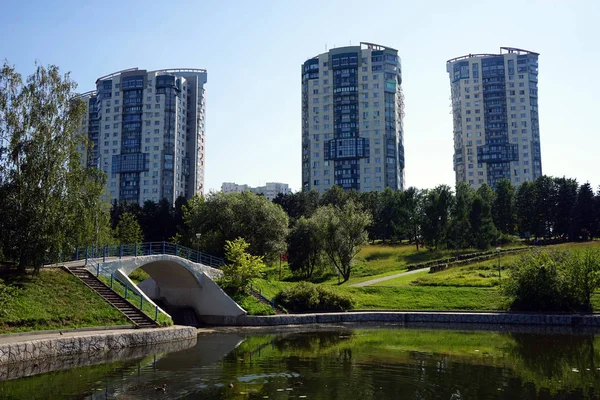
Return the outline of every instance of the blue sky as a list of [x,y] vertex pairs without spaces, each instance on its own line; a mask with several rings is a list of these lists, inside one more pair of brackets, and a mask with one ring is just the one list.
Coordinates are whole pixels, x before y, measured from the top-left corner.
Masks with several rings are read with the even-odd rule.
[[202,1],[9,1],[4,2],[0,16],[0,54],[26,75],[32,71],[35,60],[59,65],[63,71],[70,71],[81,92],[93,89],[95,80],[103,75],[131,67],[150,69],[185,67],[208,69],[206,188],[218,190],[223,180],[258,185],[270,181],[288,182],[295,190],[300,188],[301,172],[300,151],[300,65],[307,59],[333,47],[339,47],[364,41],[378,43],[398,49],[402,60],[406,112],[405,123],[406,185],[426,188],[445,183],[454,187],[452,129],[449,80],[445,68],[445,60],[470,53],[494,53],[502,46],[523,48],[540,53],[539,82],[540,129],[543,173],[550,175],[573,177],[596,186],[600,184],[599,160],[600,130],[596,117],[600,107],[600,1],[520,0],[461,2],[439,1],[314,1],[310,0]]

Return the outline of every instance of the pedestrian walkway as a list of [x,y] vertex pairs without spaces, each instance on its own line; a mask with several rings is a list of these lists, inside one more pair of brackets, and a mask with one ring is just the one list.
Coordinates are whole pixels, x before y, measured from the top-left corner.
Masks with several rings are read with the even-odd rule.
[[379,283],[405,276],[422,272],[429,271],[431,267],[423,268],[405,272],[380,278],[370,280],[355,284],[349,286],[351,287],[361,287],[370,286]]
[[71,330],[46,332],[42,331],[22,334],[12,334],[0,335],[0,345],[5,344],[28,342],[36,340],[55,339],[61,338],[93,336],[100,334],[110,334],[117,333],[121,334],[132,333],[139,333],[148,330],[154,331],[156,328],[148,328],[144,329],[134,328],[97,329],[92,329],[86,330]]

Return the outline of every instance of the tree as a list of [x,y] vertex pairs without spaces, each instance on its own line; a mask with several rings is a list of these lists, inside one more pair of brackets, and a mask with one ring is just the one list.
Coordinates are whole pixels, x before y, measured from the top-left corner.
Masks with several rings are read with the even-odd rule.
[[193,197],[184,208],[184,219],[186,223],[187,239],[190,243],[196,240],[196,234],[200,233],[199,245],[202,250],[221,257],[227,240],[232,241],[239,237],[244,238],[249,244],[249,253],[274,259],[286,249],[286,239],[288,231],[288,217],[280,206],[271,202],[267,198],[250,192],[236,193],[228,193],[219,192],[210,193],[205,197]]
[[227,289],[234,293],[247,293],[250,285],[253,279],[261,277],[264,269],[263,256],[255,256],[248,254],[247,250],[250,245],[242,238],[238,238],[232,241],[226,241],[225,248],[225,256],[227,263],[221,267],[223,275],[219,282]]
[[469,218],[471,229],[471,243],[479,249],[484,250],[490,247],[490,246],[497,238],[497,231],[493,223],[490,203],[483,198],[479,193],[476,193],[473,199],[470,212]]
[[533,232],[536,238],[542,237],[546,238],[550,238],[554,230],[556,210],[556,199],[557,195],[556,184],[553,178],[544,175],[537,178],[534,184],[534,200],[533,204],[534,214],[533,225],[532,223]]
[[421,227],[423,204],[423,193],[414,187],[410,187],[404,191],[401,199],[402,203],[402,217],[403,221],[402,225],[405,227],[406,235],[411,242],[415,243],[417,251],[419,250],[419,242],[421,235]]
[[115,232],[115,237],[117,241],[121,244],[135,244],[143,242],[143,234],[139,224],[136,218],[133,214],[129,213],[123,213],[120,218]]
[[78,171],[81,187],[81,191],[80,195],[76,197],[69,208],[69,214],[64,216],[65,222],[69,227],[68,229],[71,234],[72,242],[71,246],[86,245],[92,244],[98,246],[114,243],[110,223],[109,204],[101,198],[104,192],[106,183],[106,175],[101,171],[97,169],[87,169]]
[[569,179],[562,177],[564,178],[554,178],[554,182],[556,193],[556,203],[555,210],[552,216],[553,218],[553,228],[552,235],[555,237],[560,237],[564,239],[571,238],[574,236],[574,219],[575,207],[577,200],[578,184],[575,179]]
[[426,191],[424,195],[423,206],[423,213],[421,229],[424,244],[431,249],[437,249],[440,245],[446,241],[450,210],[454,201],[450,187],[446,185],[440,185],[433,189]]
[[490,207],[491,207],[495,200],[495,193],[490,186],[486,183],[483,183],[476,191],[476,193],[480,195],[483,201],[490,205]]
[[600,237],[600,186],[595,196],[594,197],[594,209],[592,225],[593,226],[592,231],[592,236],[598,238],[596,237]]
[[312,277],[317,270],[321,269],[324,264],[323,255],[323,246],[319,234],[319,222],[313,217],[309,218],[301,217],[291,230],[288,239],[288,263],[291,271],[301,275],[308,279]]
[[459,182],[456,187],[456,191],[455,200],[451,212],[451,219],[447,241],[452,244],[452,248],[459,249],[467,248],[471,242],[471,231],[470,216],[473,199],[474,196],[473,191],[468,183]]
[[[142,214],[142,209],[136,201],[136,203],[120,201],[119,203],[115,198],[111,204],[110,215],[110,221],[112,229],[116,229],[118,223],[122,214],[129,213],[134,215],[138,220]],[[157,203],[152,202],[154,208]]]
[[377,198],[379,204],[376,210],[378,214],[372,214],[373,218],[372,231],[374,234],[374,238],[381,239],[384,243],[398,238],[401,233],[401,227],[402,223],[401,218],[401,210],[400,193],[402,192],[395,191],[388,187],[386,187],[384,191],[380,192]]
[[370,240],[373,241],[381,237],[380,230],[380,226],[377,219],[381,216],[380,208],[381,210],[380,191],[372,191],[368,192],[358,192],[358,202],[362,207],[366,211],[373,217],[373,221],[367,228],[368,235]]
[[151,201],[146,201],[140,211],[138,218],[146,241],[150,242],[157,241],[167,241],[177,233],[176,223],[174,217],[174,212],[173,208],[167,199],[165,198],[156,203]]
[[46,68],[38,64],[34,73],[24,82],[14,68],[5,62],[0,71],[0,202],[2,210],[1,247],[5,256],[16,263],[21,272],[30,266],[37,270],[44,262],[57,260],[62,252],[71,252],[75,246],[99,241],[100,232],[105,232],[104,219],[105,208],[100,199],[105,182],[103,173],[86,168],[76,148],[86,145],[86,139],[78,132],[86,110],[85,104],[74,96],[75,83],[71,80],[69,74],[61,75],[58,67],[51,65]]
[[303,191],[285,195],[280,193],[274,198],[273,203],[280,205],[289,217],[290,221],[294,221],[298,219],[302,216],[309,218],[319,206],[320,196],[316,190],[309,191]]
[[341,207],[348,201],[348,195],[339,185],[334,185],[324,193],[321,198],[320,203],[322,205],[331,205]]
[[573,239],[578,240],[580,239],[587,240],[593,237],[594,233],[594,226],[597,216],[594,201],[594,194],[590,183],[582,184],[578,190],[576,203],[574,209],[574,218]]
[[319,224],[320,241],[322,242],[324,251],[329,261],[336,269],[342,277],[345,283],[350,277],[352,266],[352,261],[361,248],[368,241],[368,235],[365,229],[371,222],[372,218],[368,213],[364,211],[352,201],[348,201],[343,207],[337,207],[330,205],[320,207],[316,212],[313,217]]
[[496,185],[495,196],[492,208],[492,212],[495,226],[503,233],[511,235],[515,233],[516,223],[515,200],[515,189],[509,179],[500,179]]
[[519,232],[520,233],[527,238],[534,233],[535,208],[535,192],[534,183],[525,181],[520,185],[517,191],[515,201],[515,209]]

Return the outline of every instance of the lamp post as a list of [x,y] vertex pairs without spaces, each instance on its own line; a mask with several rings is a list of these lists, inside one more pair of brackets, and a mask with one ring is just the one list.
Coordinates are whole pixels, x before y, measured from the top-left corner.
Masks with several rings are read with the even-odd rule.
[[501,247],[497,247],[496,250],[498,258],[498,266],[499,282],[501,286],[500,279],[501,281],[501,272],[500,259],[500,255]]
[[200,242],[201,233],[196,233],[195,235],[197,240],[196,245],[197,257],[197,261],[195,262],[199,262],[200,260],[199,246]]

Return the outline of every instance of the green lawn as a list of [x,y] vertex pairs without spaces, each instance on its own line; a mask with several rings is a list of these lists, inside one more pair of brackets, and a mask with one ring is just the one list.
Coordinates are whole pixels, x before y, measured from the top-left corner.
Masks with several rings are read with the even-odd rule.
[[275,312],[271,306],[266,304],[261,303],[258,299],[250,295],[235,295],[231,298],[250,315],[274,315]]
[[3,296],[2,285],[0,285],[0,333],[10,333],[24,331],[59,329],[98,326],[128,325],[129,321],[117,310],[112,307],[75,277],[61,269],[55,268],[41,269],[37,276],[28,275],[22,276],[4,272],[0,276],[6,286],[17,288],[14,296]]
[[[396,287],[382,286],[350,287],[345,284],[335,287],[339,290],[351,294],[356,302],[355,309],[360,310],[378,309],[395,310],[498,310],[505,309],[502,298],[496,289],[461,287],[410,286],[411,281],[427,274],[427,272],[423,272],[396,279]],[[281,290],[293,284],[289,282],[277,282],[262,280],[257,280],[254,284],[255,289],[260,289],[263,295],[268,298],[272,298]],[[398,283],[403,280],[403,285]]]
[[[404,277],[391,280],[376,284],[376,286],[404,286],[407,284],[421,286],[476,287],[493,287],[498,286],[499,282],[498,269],[498,259],[494,258],[488,260],[462,266],[451,267],[446,270],[431,274],[427,273],[418,275],[411,275],[417,279],[411,279],[407,282],[408,277]],[[501,274],[503,278],[507,277],[511,269],[526,252],[522,252],[517,254],[509,254],[500,256],[500,264]],[[567,243],[553,246],[549,248],[543,248],[546,250],[555,250],[584,251],[591,247],[596,247],[600,246],[600,242],[589,242],[585,243]]]
[[[453,250],[429,250],[425,248],[416,249],[415,245],[398,244],[394,245],[380,244],[372,244],[363,247],[355,258],[350,280],[344,284],[349,285],[406,271],[409,265],[415,264],[438,259],[455,256],[457,252]],[[292,275],[287,262],[276,262],[267,266],[265,270],[265,279],[272,281],[281,281],[292,282],[302,280],[302,278]],[[331,270],[315,280],[319,283],[337,284],[337,275]],[[466,249],[458,252],[458,254],[466,254],[478,251],[475,249]]]
[[377,287],[345,288],[341,289],[351,293],[356,302],[356,310],[362,310],[377,309],[398,310],[501,310],[506,308],[497,290],[493,289],[445,287],[420,287],[407,286],[403,287]]
[[[357,263],[349,281],[338,286],[336,276],[331,276],[321,283],[336,286],[340,290],[350,293],[356,301],[356,310],[381,309],[404,310],[506,310],[507,306],[499,289],[498,262],[496,258],[468,265],[453,267],[437,273],[421,272],[382,282],[369,287],[351,288],[352,284],[391,275],[405,271],[408,259],[413,263],[453,255],[451,251],[430,252],[426,250],[417,252],[413,246],[397,246],[371,245],[364,247],[357,257]],[[254,281],[254,288],[259,289],[268,299],[273,297],[281,290],[295,283],[290,281],[279,281],[272,278]],[[600,246],[600,241],[581,243],[567,243],[539,249],[581,251],[589,247]],[[500,259],[502,279],[508,276],[512,267],[524,253],[502,255]],[[600,311],[600,293],[591,299],[595,309]]]
[[[354,278],[400,272],[407,269],[408,265],[415,264],[448,257],[455,256],[457,252],[453,250],[430,250],[423,248],[416,250],[416,246],[410,245],[388,245],[379,244],[364,246],[356,257],[356,264],[353,268],[352,275]],[[458,252],[460,254],[465,254],[478,251],[474,249],[466,249]]]

